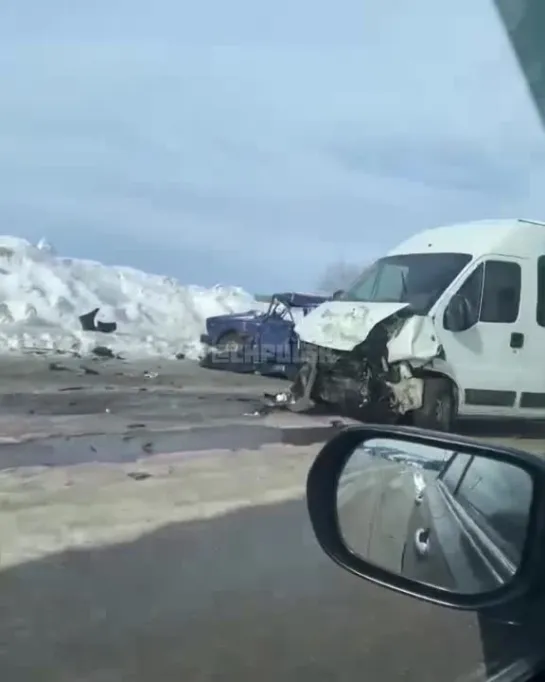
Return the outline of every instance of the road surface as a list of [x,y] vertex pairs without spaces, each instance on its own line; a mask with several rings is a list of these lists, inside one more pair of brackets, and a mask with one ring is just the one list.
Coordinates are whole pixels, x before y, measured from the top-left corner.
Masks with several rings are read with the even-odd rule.
[[416,492],[412,469],[394,462],[374,456],[369,463],[358,472],[351,473],[344,482],[341,478],[337,504],[339,523],[346,544],[359,556],[393,572],[401,573],[402,557],[407,535],[407,529],[413,509]]
[[[0,400],[0,428],[9,444],[0,446],[0,679],[16,682],[218,682],[224,680],[242,682],[325,682],[358,679],[445,682],[482,680],[483,645],[476,616],[435,608],[382,590],[341,571],[318,548],[310,528],[303,499],[305,476],[320,444],[228,444],[224,451],[215,440],[219,427],[250,431],[248,412],[263,391],[282,384],[258,378],[204,373],[188,363],[148,367],[143,364],[97,363],[101,375],[82,374],[76,358],[68,369],[52,370],[40,358],[15,371],[6,366]],[[528,635],[517,629],[487,624],[485,646],[494,638],[497,653],[528,644]],[[542,451],[544,442],[534,437],[510,443]],[[69,435],[44,441],[48,428]],[[187,427],[202,426],[201,436],[189,438]],[[34,440],[17,444],[14,440],[30,431]],[[83,425],[88,431],[87,439],[72,438]],[[151,452],[143,446],[147,437],[158,445]],[[144,374],[160,370],[160,378]],[[164,430],[172,433],[165,446]]]
[[[7,471],[0,477],[2,568],[0,576],[0,677],[19,682],[116,682],[253,680],[306,682],[335,679],[357,679],[366,671],[373,671],[373,680],[453,680],[472,669],[481,658],[474,616],[446,612],[391,595],[343,573],[321,553],[311,533],[302,496],[304,478],[316,448],[272,446],[259,452],[219,453],[192,458],[159,457],[133,464],[109,464]],[[152,475],[140,482],[126,475],[133,469]],[[466,652],[453,657],[449,636]]]

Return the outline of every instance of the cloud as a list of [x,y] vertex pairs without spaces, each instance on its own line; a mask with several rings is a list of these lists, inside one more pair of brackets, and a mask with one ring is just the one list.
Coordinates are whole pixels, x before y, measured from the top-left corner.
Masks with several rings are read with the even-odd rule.
[[253,289],[311,288],[331,260],[367,261],[418,229],[461,220],[498,216],[545,217],[541,196],[545,173],[545,138],[491,3],[487,0],[461,0],[453,7],[430,1],[363,3],[351,0],[266,4],[240,0],[183,4],[171,0],[76,3],[13,0],[0,7],[0,76],[10,94],[0,105],[0,230],[38,239],[45,231],[62,252],[157,270],[202,283],[231,280]]

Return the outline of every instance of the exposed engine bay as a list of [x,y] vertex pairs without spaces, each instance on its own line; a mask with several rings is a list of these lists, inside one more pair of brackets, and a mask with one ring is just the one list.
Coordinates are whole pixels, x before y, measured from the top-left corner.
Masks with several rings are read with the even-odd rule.
[[[276,404],[296,412],[304,412],[320,404],[333,405],[345,414],[371,421],[389,422],[396,421],[403,415],[420,407],[422,403],[423,379],[418,376],[419,370],[440,353],[432,321],[427,317],[415,315],[410,307],[404,307],[372,326],[364,340],[349,351],[333,349],[301,341],[300,350],[303,364],[289,391],[279,394],[275,397]],[[421,333],[423,325],[429,338],[431,324],[433,333],[432,344],[426,342],[424,355],[414,351],[414,337]],[[405,352],[409,347],[413,352]],[[409,344],[407,340],[407,336],[411,337]]]

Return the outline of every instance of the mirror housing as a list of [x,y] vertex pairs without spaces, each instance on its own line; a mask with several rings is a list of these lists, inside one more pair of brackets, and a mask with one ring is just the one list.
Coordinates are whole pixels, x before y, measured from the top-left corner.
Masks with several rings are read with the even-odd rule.
[[[441,434],[408,427],[365,426],[361,427],[348,427],[332,438],[323,448],[312,465],[307,478],[307,505],[314,533],[323,551],[342,568],[360,577],[384,587],[421,600],[456,609],[479,611],[503,609],[527,596],[530,591],[543,588],[545,556],[545,460],[529,453],[485,444],[459,436]],[[372,439],[394,439],[397,443],[442,449],[502,462],[527,472],[531,478],[534,492],[529,510],[526,537],[518,568],[512,579],[496,588],[485,592],[463,593],[449,590],[437,585],[418,581],[364,558],[347,545],[340,526],[337,503],[340,477],[354,451]],[[420,536],[419,541],[425,543],[428,539]],[[430,466],[431,472],[436,471],[436,467]],[[415,505],[422,502],[415,498]]]
[[443,322],[445,329],[454,332],[460,332],[468,330],[477,322],[474,313],[468,300],[462,294],[455,294],[449,302],[445,310]]

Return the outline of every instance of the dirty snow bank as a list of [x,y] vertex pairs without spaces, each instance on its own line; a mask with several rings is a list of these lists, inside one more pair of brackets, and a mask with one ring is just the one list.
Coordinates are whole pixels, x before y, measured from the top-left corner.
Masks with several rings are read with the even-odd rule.
[[[32,467],[0,471],[0,569],[72,548],[86,548],[130,541],[168,524],[218,516],[239,508],[280,502],[302,497],[308,468],[316,455],[317,447],[302,447],[278,445],[259,450],[217,451],[204,455],[159,455],[131,464],[86,464],[60,468]],[[127,474],[143,471],[151,476],[139,482]]]
[[[181,352],[194,359],[201,353],[200,335],[204,330],[204,320],[209,316],[265,307],[239,287],[217,286],[210,289],[183,285],[173,278],[150,274],[128,267],[109,267],[97,262],[59,257],[52,246],[42,239],[36,246],[23,239],[0,235],[0,353],[33,349],[88,352],[97,345],[106,345],[116,352],[136,357],[157,355],[169,357]],[[117,321],[119,331],[108,335],[82,331],[78,317],[97,307],[101,308],[96,320]]]

